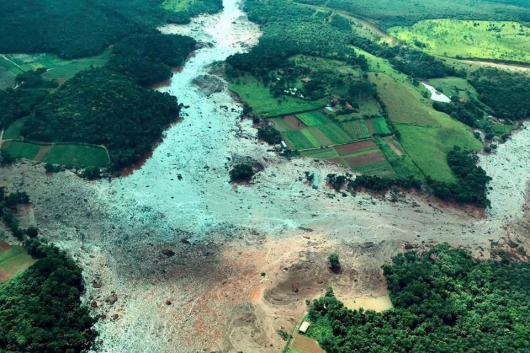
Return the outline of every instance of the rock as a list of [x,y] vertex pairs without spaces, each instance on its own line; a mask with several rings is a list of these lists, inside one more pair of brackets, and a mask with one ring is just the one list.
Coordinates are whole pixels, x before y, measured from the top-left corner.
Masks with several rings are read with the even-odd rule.
[[95,300],[91,302],[91,307],[93,308],[97,308],[98,306],[98,304]]
[[100,317],[100,319],[104,320],[104,318],[105,320],[107,316],[106,315],[106,314],[102,314]]
[[91,282],[93,288],[101,288],[102,286],[101,282],[100,282],[97,280],[93,280],[92,283]]
[[217,77],[212,75],[201,75],[194,79],[193,79],[192,83],[202,89],[202,90],[206,95],[210,95],[214,93],[221,92],[225,87],[224,81]]
[[171,257],[175,255],[175,252],[171,250],[167,249],[163,250],[162,249],[162,254],[167,255],[165,256]]
[[114,321],[116,321],[119,317],[119,315],[117,314],[115,314],[111,316],[111,320]]
[[166,303],[166,305],[170,305],[173,303],[169,300],[167,300]]
[[118,299],[118,297],[116,293],[112,293],[110,296],[105,299],[105,302],[111,305],[115,303]]

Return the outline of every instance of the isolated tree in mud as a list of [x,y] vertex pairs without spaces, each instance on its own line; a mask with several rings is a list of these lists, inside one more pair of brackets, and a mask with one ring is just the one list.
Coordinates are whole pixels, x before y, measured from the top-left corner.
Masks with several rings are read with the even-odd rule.
[[328,260],[330,268],[331,269],[335,271],[340,269],[341,267],[339,256],[337,253],[333,253],[329,255]]
[[248,164],[244,163],[240,164],[238,164],[234,166],[232,170],[229,173],[231,181],[249,181],[251,180],[254,173],[252,166]]

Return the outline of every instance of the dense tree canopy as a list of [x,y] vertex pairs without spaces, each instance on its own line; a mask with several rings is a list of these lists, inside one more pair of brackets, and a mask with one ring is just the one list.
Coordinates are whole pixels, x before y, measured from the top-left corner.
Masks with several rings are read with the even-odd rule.
[[0,130],[5,129],[13,122],[18,119],[30,114],[33,108],[44,99],[48,92],[43,90],[16,90],[8,89],[4,91],[0,90]]
[[172,76],[171,68],[182,65],[185,59],[196,46],[196,41],[189,37],[178,35],[163,35],[157,32],[149,34],[134,34],[120,41],[113,46],[113,56],[110,61],[110,66],[115,69],[133,78],[141,85],[150,85],[168,79]]
[[179,117],[180,106],[174,96],[143,88],[124,76],[106,68],[98,68],[81,72],[62,86],[53,94],[48,96],[36,109],[25,124],[21,134],[30,140],[68,142],[82,142],[107,146],[114,168],[119,168],[133,163],[152,148],[154,141],[160,139],[163,129]]
[[519,73],[514,73],[504,70],[485,68],[476,71],[471,75],[470,82],[476,89],[479,94],[479,99],[493,109],[495,115],[501,118],[518,119],[522,119],[530,117],[530,90],[527,88],[530,87],[530,77]]
[[491,353],[495,352],[512,353],[530,350],[530,308],[527,303],[530,292],[530,263],[514,263],[508,260],[500,262],[475,260],[466,251],[450,249],[442,244],[422,254],[412,251],[394,257],[392,265],[382,266],[394,308],[381,313],[370,311],[346,309],[329,289],[325,296],[310,303],[309,316],[313,324],[308,331],[328,353],[372,352],[377,353],[409,353],[450,352]]
[[120,0],[42,0],[38,1],[26,0],[15,1],[0,1],[0,53],[40,53],[44,52],[57,54],[64,58],[79,58],[98,54],[122,37],[131,33],[148,30],[164,21],[166,13],[160,6],[163,0],[133,0],[125,2]]
[[453,184],[428,179],[428,183],[435,195],[443,199],[451,199],[462,202],[471,203],[475,203],[482,207],[486,207],[491,204],[487,197],[487,184],[491,179],[482,168],[476,165],[478,161],[478,157],[474,154],[467,151],[463,151],[456,147],[447,154],[447,163],[458,180],[457,184]]
[[80,268],[62,251],[51,245],[42,243],[36,239],[28,239],[25,244],[29,254],[40,259],[33,265],[14,279],[8,281],[0,286],[0,351],[15,352],[47,353],[64,352],[81,352],[90,347],[96,334],[91,328],[96,321],[89,316],[87,307],[81,306],[80,297],[83,290],[83,282]]

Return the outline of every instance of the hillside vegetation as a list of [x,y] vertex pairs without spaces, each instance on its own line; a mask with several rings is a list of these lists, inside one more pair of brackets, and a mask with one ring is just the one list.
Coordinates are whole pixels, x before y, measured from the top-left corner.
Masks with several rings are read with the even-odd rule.
[[390,33],[398,39],[426,52],[435,55],[462,58],[471,58],[488,59],[530,63],[530,28],[521,23],[515,22],[473,21],[452,20],[446,19],[444,20],[430,20],[417,22],[412,27],[394,27],[389,29]]
[[81,270],[63,251],[34,239],[28,239],[25,244],[28,253],[39,260],[25,271],[0,286],[0,350],[8,352],[82,352],[91,346],[96,334],[91,327],[96,321],[89,316],[87,307],[81,306],[80,298],[83,288],[83,282]]
[[529,307],[525,304],[529,295],[528,288],[530,281],[530,264],[513,262],[505,258],[500,262],[491,260],[479,261],[472,258],[470,254],[462,250],[451,249],[443,244],[421,254],[413,251],[395,256],[390,264],[382,267],[394,308],[381,313],[370,311],[348,309],[328,290],[325,296],[309,303],[309,319],[314,323],[309,327],[308,335],[318,340],[320,346],[328,352],[389,352],[402,353],[449,352],[523,352],[530,348],[529,330]]
[[107,146],[111,156],[111,161],[114,168],[120,168],[135,162],[145,153],[151,149],[153,142],[160,138],[164,128],[179,117],[180,107],[175,97],[138,86],[133,80],[105,68],[96,68],[79,73],[41,103],[25,123],[20,135],[31,140],[50,142],[82,142]]
[[524,0],[448,0],[444,1],[434,0],[413,1],[407,0],[358,0],[354,1],[344,0],[296,0],[299,2],[320,5],[326,4],[328,8],[340,10],[372,20],[384,28],[389,28],[395,26],[410,26],[421,20],[442,18],[480,20],[515,21],[528,21],[530,17],[529,3]]

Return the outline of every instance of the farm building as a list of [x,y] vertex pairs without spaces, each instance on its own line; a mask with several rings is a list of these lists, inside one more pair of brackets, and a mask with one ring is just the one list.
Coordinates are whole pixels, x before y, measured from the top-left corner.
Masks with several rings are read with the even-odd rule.
[[311,324],[307,321],[304,321],[300,327],[299,330],[299,332],[304,333],[306,333],[308,328],[310,325]]

